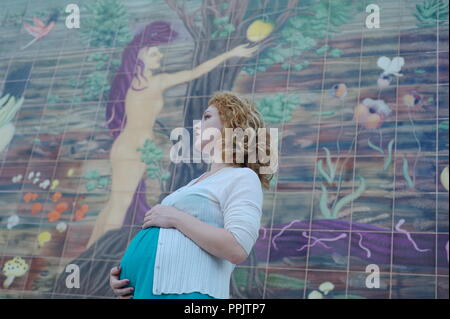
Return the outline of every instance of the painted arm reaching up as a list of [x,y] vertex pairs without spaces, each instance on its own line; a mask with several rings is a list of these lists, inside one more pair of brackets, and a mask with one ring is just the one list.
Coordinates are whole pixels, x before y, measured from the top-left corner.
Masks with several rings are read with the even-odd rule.
[[237,57],[251,57],[254,52],[258,50],[258,46],[253,47],[249,48],[249,44],[244,44],[238,46],[231,50],[221,54],[203,63],[192,69],[173,73],[163,73],[159,75],[163,89],[166,89],[179,84],[193,80],[205,74],[206,74],[225,61],[230,58]]

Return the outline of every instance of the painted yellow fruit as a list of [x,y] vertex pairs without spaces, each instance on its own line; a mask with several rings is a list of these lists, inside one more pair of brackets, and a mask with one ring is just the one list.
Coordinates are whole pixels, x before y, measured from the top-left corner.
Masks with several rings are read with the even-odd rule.
[[68,178],[69,177],[72,177],[74,174],[74,168],[70,168],[67,173]]
[[58,181],[60,180],[56,179],[54,180],[53,180],[51,184],[51,188],[49,189],[54,190],[57,188],[55,187],[58,187],[60,182]]
[[442,172],[440,176],[440,179],[442,184],[447,191],[449,191],[449,167],[446,167]]
[[51,235],[49,232],[43,232],[38,235],[38,243],[40,247],[43,247],[45,244],[46,243],[50,241],[52,236]]
[[249,41],[254,42],[258,42],[266,38],[273,31],[274,27],[275,26],[271,23],[260,20],[256,20],[248,27],[247,32],[247,37]]

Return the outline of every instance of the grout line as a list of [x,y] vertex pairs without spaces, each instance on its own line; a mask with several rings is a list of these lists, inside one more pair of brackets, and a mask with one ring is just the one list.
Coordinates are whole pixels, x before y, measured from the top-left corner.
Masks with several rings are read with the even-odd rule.
[[[391,237],[391,253],[390,266],[389,289],[389,299],[392,299],[392,281],[393,269],[394,247],[394,238],[395,216],[396,192],[396,183],[397,153],[398,139],[397,141],[398,125],[398,110],[396,110],[395,115],[396,117],[394,135],[394,148],[392,153],[393,161],[392,159],[393,173],[393,183],[394,187],[393,188],[392,207],[391,230],[392,230]],[[398,105],[399,97],[399,78],[396,78],[396,105]],[[401,38],[401,31],[399,31],[398,40],[398,56],[400,56]],[[402,9],[400,19],[400,25],[403,20],[404,12]]]
[[[440,73],[439,62],[439,52],[437,51],[436,54],[436,103],[436,140],[435,163],[435,194],[435,231],[437,234],[439,223],[438,196],[439,174],[439,77]],[[438,251],[439,245],[438,236],[436,233],[435,240],[435,299],[439,299],[438,292]],[[439,35],[439,21],[437,18],[436,23],[436,30],[437,34],[436,39],[437,50],[439,50]],[[438,12],[437,16],[440,17],[440,6],[438,6]]]
[[[313,182],[313,189],[311,197],[311,206],[309,220],[309,234],[313,233],[312,232],[312,223],[314,216],[314,200],[316,188],[317,166],[318,165],[314,165]],[[308,236],[307,244],[306,261],[305,277],[304,281],[305,283],[303,291],[303,299],[307,298],[306,294],[309,287],[308,282],[308,273],[310,253],[311,243],[310,245],[311,237],[312,236]],[[319,109],[319,115],[322,112],[322,108],[324,101],[324,97],[323,93],[325,80],[325,75],[327,70],[327,66],[328,50],[326,50],[322,61],[323,65],[322,75],[321,92],[322,92],[320,102]],[[317,137],[315,154],[316,162],[319,154],[320,134],[321,129],[320,125],[322,118],[321,114],[319,116],[319,123],[317,129]],[[324,45],[328,47],[330,28],[330,15],[331,5],[329,0],[328,3],[327,26],[326,40]]]
[[[345,292],[346,300],[348,297],[349,283],[349,279],[351,248],[351,241],[353,230],[353,204],[354,200],[352,200],[350,204],[350,230],[348,238],[347,267],[347,271]],[[358,83],[358,104],[360,103],[361,95],[362,70],[363,53],[364,49],[365,27],[363,24],[361,31],[361,40],[360,63]],[[355,141],[355,146],[353,158],[353,167],[352,182],[351,193],[355,192],[354,191],[355,185],[356,165],[356,161],[358,150],[358,137],[359,137],[358,133],[359,123],[355,124],[355,137],[354,135]],[[350,151],[352,150],[353,144],[350,145]],[[367,4],[366,0],[364,2],[364,6],[368,5]],[[394,186],[395,189],[395,183]]]

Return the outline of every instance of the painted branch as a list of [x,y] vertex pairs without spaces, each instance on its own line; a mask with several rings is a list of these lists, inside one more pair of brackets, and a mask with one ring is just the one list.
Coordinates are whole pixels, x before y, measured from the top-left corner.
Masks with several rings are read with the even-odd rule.
[[173,0],[165,0],[168,6],[174,10],[178,15],[183,22],[186,28],[191,35],[194,40],[199,38],[200,33],[198,29],[193,22],[193,18],[189,16],[181,9],[178,6]]

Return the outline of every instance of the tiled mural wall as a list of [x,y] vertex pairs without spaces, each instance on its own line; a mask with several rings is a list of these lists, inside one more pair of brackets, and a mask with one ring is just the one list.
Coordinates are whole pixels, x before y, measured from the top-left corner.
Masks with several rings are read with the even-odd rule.
[[[179,0],[45,0],[1,0],[0,15],[0,298],[114,298],[108,284],[109,269],[120,262],[125,248],[142,223],[143,213],[170,193],[204,172],[206,165],[174,164],[169,161],[170,133],[176,127],[192,128],[193,120],[199,120],[210,96],[216,91],[231,90],[255,101],[269,127],[279,128],[279,170],[265,194],[260,235],[249,258],[233,271],[230,292],[233,298],[448,298],[448,118],[448,1],[436,0],[280,0]],[[123,112],[113,104],[123,101],[128,87],[122,80],[130,73],[125,56],[143,44],[132,42],[134,36],[143,32],[162,59],[156,72],[176,72],[193,68],[241,44],[258,43],[260,48],[252,57],[233,57],[197,78],[166,89],[160,111],[143,115],[156,117],[145,150],[147,169],[127,211],[124,225],[89,243],[98,216],[107,203],[111,188],[110,149],[123,124]],[[82,285],[76,290],[65,286],[66,265],[79,265]],[[68,28],[66,6],[73,2],[80,7],[80,28]],[[380,28],[368,28],[366,7],[373,3],[380,8]],[[379,270],[379,286],[374,287],[369,275]],[[160,31],[169,24],[171,32]],[[156,110],[148,100],[149,110]]]

